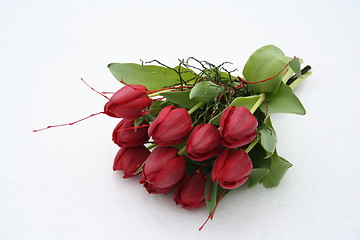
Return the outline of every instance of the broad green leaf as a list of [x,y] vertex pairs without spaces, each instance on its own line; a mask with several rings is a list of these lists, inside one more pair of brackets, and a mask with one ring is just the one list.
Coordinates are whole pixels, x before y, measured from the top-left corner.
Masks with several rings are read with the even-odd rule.
[[271,45],[267,45],[255,51],[250,57],[245,66],[243,70],[243,75],[248,82],[256,82],[274,77],[273,79],[268,80],[264,82],[256,83],[247,85],[249,89],[257,93],[265,93],[268,95],[270,95],[276,91],[281,83],[282,77],[285,72],[289,67],[284,68],[289,62],[292,58],[285,56],[281,50],[275,46]]
[[[251,109],[259,99],[262,96],[260,95],[252,95],[254,96],[240,97],[239,97],[233,100],[229,105],[230,106],[234,106],[238,107],[242,106],[247,108],[247,109],[251,110]],[[213,118],[212,118],[210,122],[218,125],[220,122],[220,120],[222,113],[219,114]]]
[[263,148],[266,152],[266,158],[271,156],[274,152],[276,147],[277,139],[276,133],[272,126],[269,116],[265,121],[265,125],[262,125],[258,130],[258,131],[260,135],[260,143]]
[[203,81],[199,82],[194,86],[190,92],[190,96],[189,94],[190,99],[194,99],[200,102],[206,102],[204,103],[210,102],[212,101],[224,91],[224,88],[210,81]]
[[297,77],[300,77],[301,75],[301,69],[300,62],[299,58],[296,58],[292,60],[291,61],[289,64],[290,68],[293,70]]
[[[137,84],[142,85],[148,88],[148,90],[156,90],[160,89],[180,83],[178,74],[174,70],[167,68],[159,66],[151,65],[142,65],[131,63],[112,63],[107,66],[113,75],[117,80],[122,81],[128,84]],[[183,80],[187,81],[194,78],[196,75],[192,70],[180,67],[181,73]],[[179,69],[179,67],[176,68]]]
[[162,93],[160,95],[164,96],[166,99],[184,108],[190,109],[198,103],[198,101],[194,99],[190,99],[189,95],[190,93],[190,91],[176,91],[172,92]]
[[266,188],[277,187],[279,183],[289,168],[292,167],[292,164],[283,158],[279,156],[275,153],[270,157],[271,164],[269,172],[262,178],[261,182]]
[[256,185],[269,171],[269,169],[267,168],[254,168],[251,173],[249,177],[248,183],[248,187],[252,187]]
[[269,170],[271,163],[270,158],[266,159],[266,152],[262,147],[260,143],[259,143],[255,145],[249,153],[249,155],[251,159],[253,164],[253,168],[268,168]]
[[210,214],[213,212],[216,205],[217,199],[217,189],[218,183],[216,182],[212,182],[211,178],[210,176],[207,180],[205,187],[205,199],[206,205],[208,209]]
[[[267,99],[267,104],[268,108],[267,110],[269,114],[276,113],[292,113],[297,114],[304,115],[306,112],[300,101],[297,97],[293,92],[291,88],[282,82],[281,82],[280,86],[277,92],[271,96],[270,95]],[[263,103],[260,107],[263,112],[266,112],[266,105]]]

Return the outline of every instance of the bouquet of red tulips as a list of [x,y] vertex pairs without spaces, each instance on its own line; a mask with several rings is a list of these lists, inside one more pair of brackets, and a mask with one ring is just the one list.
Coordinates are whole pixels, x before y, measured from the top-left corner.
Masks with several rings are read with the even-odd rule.
[[[155,60],[150,62],[141,64],[125,63],[113,63],[108,66],[111,72],[124,86],[113,95],[106,104],[103,113],[109,116],[122,119],[112,133],[112,140],[121,148],[116,155],[113,167],[114,171],[123,170],[125,179],[141,174],[140,182],[149,193],[168,193],[174,190],[174,202],[186,209],[194,209],[206,205],[209,211],[209,220],[213,217],[215,209],[223,196],[242,185],[251,187],[259,183],[268,188],[277,186],[288,169],[293,165],[278,155],[276,149],[277,137],[270,118],[271,113],[286,113],[305,114],[305,109],[292,90],[311,73],[309,65],[301,69],[302,60],[296,57],[288,57],[278,48],[272,45],[267,45],[254,52],[250,57],[243,70],[243,77],[233,76],[234,71],[228,71],[225,67],[228,63],[217,65],[191,58],[179,61],[179,65],[173,68]],[[158,65],[149,65],[154,62]]]
[[116,155],[113,167],[114,171],[123,170],[125,179],[141,173],[141,182],[149,193],[168,193],[174,190],[174,202],[186,209],[198,208],[207,205],[211,219],[218,203],[224,195],[244,184],[250,187],[260,183],[267,187],[277,186],[291,164],[276,152],[277,137],[270,119],[271,113],[286,113],[305,114],[305,110],[299,100],[291,90],[310,74],[308,65],[301,70],[299,58],[285,56],[281,49],[269,44],[257,50],[248,60],[243,70],[243,77],[234,77],[231,71],[226,70],[224,64],[218,66],[191,58],[186,61],[180,61],[179,67],[171,68],[157,61],[158,65],[124,63],[113,63],[108,66],[114,77],[126,85],[111,97],[105,106],[104,114],[122,119],[113,131],[113,141],[121,148]]

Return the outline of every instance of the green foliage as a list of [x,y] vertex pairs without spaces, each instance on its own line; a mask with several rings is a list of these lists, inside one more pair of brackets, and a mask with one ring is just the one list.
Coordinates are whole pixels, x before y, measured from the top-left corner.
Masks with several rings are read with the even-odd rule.
[[190,90],[186,90],[188,91],[177,91],[162,93],[160,94],[163,96],[169,101],[170,101],[180,106],[181,107],[189,109],[196,105],[198,102],[198,101],[194,99],[190,99],[189,93],[190,95]]
[[[267,45],[259,49],[252,54],[246,64],[243,70],[243,75],[248,82],[256,82],[274,77],[276,77],[261,83],[248,84],[248,88],[256,93],[264,93],[270,95],[276,91],[280,85],[283,75],[289,67],[284,68],[291,60],[293,58],[285,56],[281,50],[275,46],[271,45]],[[290,67],[295,69],[294,72],[299,73],[300,69],[300,64],[297,64],[299,60],[292,61],[292,62]]]
[[302,115],[304,115],[306,112],[303,106],[300,101],[297,97],[293,92],[291,88],[282,82],[281,82],[280,86],[277,92],[267,98],[267,109],[266,108],[266,104],[262,104],[261,106],[261,110],[265,112],[267,111],[269,113],[267,114],[280,113],[292,113]]
[[202,81],[195,84],[195,85],[190,92],[190,96],[189,94],[190,99],[194,99],[198,101],[207,103],[208,102],[214,101],[214,99],[220,95],[224,90],[224,88],[210,81]]
[[205,187],[205,197],[206,205],[208,209],[210,214],[214,211],[216,205],[217,199],[217,193],[218,183],[216,182],[212,182],[211,178],[210,176],[207,180]]
[[270,158],[271,162],[270,168],[268,174],[265,175],[261,181],[263,185],[267,188],[270,188],[278,186],[278,185],[289,168],[292,167],[292,164],[283,158],[277,155],[276,151]]
[[[261,183],[267,188],[269,188],[277,186],[287,171],[292,165],[292,164],[287,161],[283,158],[279,156],[275,151],[273,155],[269,158],[266,157],[266,151],[262,148],[261,144],[257,144],[249,153],[249,155],[252,160],[254,169],[260,168],[264,168],[270,170],[258,181]],[[257,183],[253,183],[252,186]],[[258,172],[257,174],[261,175]]]
[[180,76],[185,81],[189,81],[195,78],[196,74],[191,70],[183,67],[179,67],[172,69],[160,66],[150,65],[142,65],[131,63],[112,63],[107,66],[113,75],[117,80],[122,81],[128,84],[137,84],[142,85],[148,88],[148,90],[156,90],[161,89],[165,87],[172,86],[176,84],[180,84]]
[[[234,106],[238,107],[242,106],[247,108],[247,109],[251,110],[252,108],[261,97],[261,95],[251,95],[253,96],[239,97],[234,99],[229,105],[230,106]],[[212,118],[210,122],[214,124],[219,125],[222,113],[221,113]]]
[[251,173],[249,177],[248,183],[248,187],[252,187],[256,185],[269,171],[269,169],[267,168],[254,168]]
[[277,138],[276,132],[272,126],[271,122],[270,117],[267,117],[263,125],[260,126],[258,130],[260,137],[260,143],[263,148],[266,152],[266,157],[270,157],[274,152],[276,148]]

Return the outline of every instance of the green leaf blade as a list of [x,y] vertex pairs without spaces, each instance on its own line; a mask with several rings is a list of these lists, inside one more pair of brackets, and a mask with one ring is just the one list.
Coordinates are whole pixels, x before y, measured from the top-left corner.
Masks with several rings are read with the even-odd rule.
[[[234,106],[238,107],[242,106],[247,108],[250,111],[255,104],[261,97],[261,95],[251,95],[253,96],[241,97],[236,98],[228,105],[230,106]],[[222,113],[219,114],[210,120],[211,123],[216,124],[218,125],[220,122],[220,120]]]
[[194,86],[190,92],[190,96],[189,94],[190,99],[194,99],[198,101],[207,103],[212,101],[224,91],[224,88],[210,81],[203,81],[198,83]]
[[[110,71],[117,80],[122,81],[128,84],[137,84],[142,85],[148,88],[148,90],[156,90],[160,89],[180,83],[180,78],[178,74],[175,70],[159,66],[151,65],[142,65],[131,63],[112,63],[108,65]],[[183,80],[187,81],[192,79],[196,75],[189,69],[181,68],[182,76]],[[179,70],[179,67],[175,68]]]
[[264,93],[270,95],[275,92],[278,88],[282,79],[282,74],[277,74],[282,71],[285,72],[288,67],[284,68],[289,62],[292,58],[288,57],[277,47],[273,45],[267,45],[255,51],[250,57],[244,67],[243,71],[243,75],[248,82],[256,82],[264,80],[269,79],[268,81],[258,83],[248,84],[248,88],[253,91],[257,93]]
[[261,182],[266,188],[270,188],[278,186],[278,185],[282,179],[289,168],[292,167],[292,164],[283,158],[279,156],[275,153],[271,158],[271,164],[270,169],[267,175],[265,175],[261,181]]
[[270,157],[275,151],[276,147],[277,140],[277,136],[275,131],[271,124],[270,117],[267,117],[265,121],[265,124],[261,126],[258,130],[260,137],[260,143],[263,148],[266,152],[266,158]]
[[189,109],[190,109],[198,103],[198,101],[194,99],[190,99],[189,95],[190,93],[190,91],[172,91],[174,92],[161,93],[160,95],[164,97],[169,101],[174,103],[184,108]]
[[251,173],[249,177],[248,184],[248,188],[253,187],[258,183],[259,183],[264,176],[269,172],[269,169],[267,168],[254,168]]
[[217,191],[218,183],[216,182],[212,182],[211,178],[210,176],[207,180],[205,187],[205,199],[206,205],[210,214],[214,211],[217,201]]
[[306,110],[305,109],[298,98],[297,97],[293,92],[291,88],[282,82],[281,82],[280,86],[277,92],[267,98],[267,108],[266,110],[266,105],[265,103],[260,106],[261,110],[264,112],[268,111],[268,114],[279,113],[289,113],[302,115],[306,114]]

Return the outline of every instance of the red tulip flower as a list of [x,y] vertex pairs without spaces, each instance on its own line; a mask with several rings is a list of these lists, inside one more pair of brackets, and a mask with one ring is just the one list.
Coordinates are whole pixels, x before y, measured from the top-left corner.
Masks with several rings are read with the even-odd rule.
[[252,162],[250,158],[246,152],[242,149],[236,151],[231,149],[224,149],[220,154],[213,166],[212,173],[212,181],[217,181],[222,188],[227,189],[232,189],[236,188],[245,183],[252,170]]
[[223,139],[222,142],[223,145],[229,148],[237,148],[248,144],[256,138],[258,122],[254,115],[245,107],[241,107],[229,106],[224,112],[221,117],[220,122],[220,133]]
[[154,187],[164,189],[164,188],[173,187],[184,177],[185,173],[185,156],[178,156],[178,149],[171,147],[156,147],[151,153],[147,159],[145,164],[143,168],[143,175],[146,182],[150,184]]
[[130,148],[121,148],[116,155],[114,162],[113,169],[114,171],[123,170],[124,174],[123,178],[129,178],[133,176],[134,176],[134,174],[144,162],[150,154],[150,152],[144,145]]
[[142,111],[147,107],[151,105],[152,100],[148,97],[147,92],[147,88],[141,85],[126,85],[119,90],[110,98],[109,102],[105,104],[104,111],[108,116],[119,118],[135,119],[141,116]]
[[144,125],[134,128],[134,120],[130,120],[124,119],[120,121],[120,122],[115,128],[112,135],[112,139],[114,143],[121,147],[133,147],[145,144],[149,139],[148,132],[147,134],[148,129],[148,125],[145,125],[147,122],[143,121]]
[[197,161],[203,161],[215,156],[219,153],[220,148],[221,138],[218,129],[214,125],[210,124],[200,124],[195,127],[191,133],[187,141],[186,146],[187,156],[191,159]]
[[190,116],[185,108],[176,108],[173,106],[167,106],[160,112],[158,116],[150,126],[148,132],[153,139],[155,143],[161,146],[168,146],[177,144],[186,140],[192,129],[192,122]]
[[187,176],[180,184],[177,188],[177,189],[174,196],[174,200],[178,206],[180,204],[183,208],[188,209],[200,208],[201,207],[205,205],[205,192],[206,176],[200,173],[195,173],[195,174]]
[[175,188],[175,185],[165,188],[160,188],[156,187],[153,185],[146,182],[144,177],[142,177],[140,181],[140,184],[143,184],[146,189],[147,190],[149,194],[153,194],[168,193]]

